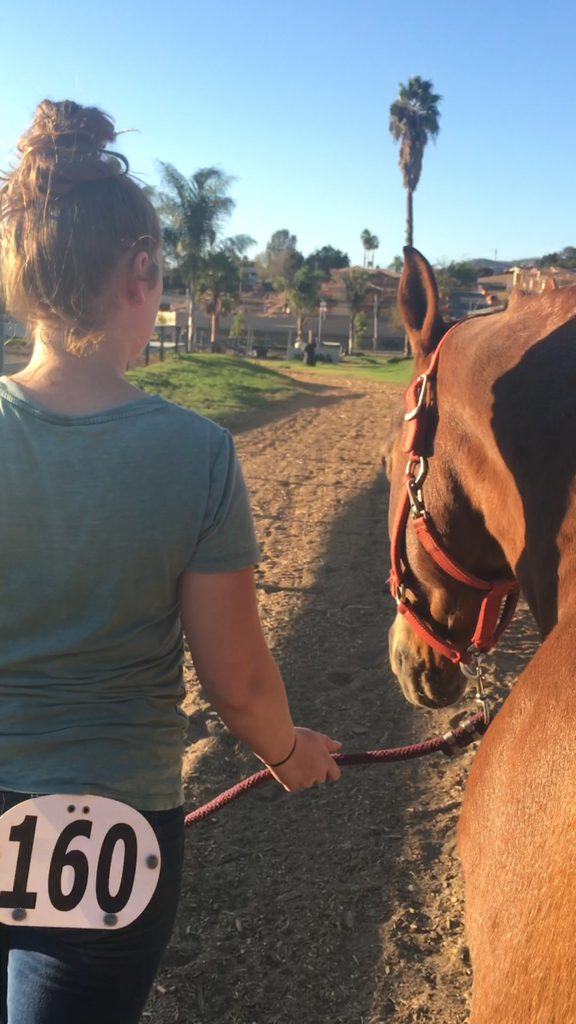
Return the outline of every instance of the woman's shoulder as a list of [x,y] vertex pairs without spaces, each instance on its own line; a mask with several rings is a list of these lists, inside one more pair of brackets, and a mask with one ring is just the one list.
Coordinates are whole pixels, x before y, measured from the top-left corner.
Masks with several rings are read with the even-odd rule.
[[157,408],[164,420],[166,432],[170,434],[173,439],[178,438],[186,445],[192,443],[207,448],[216,455],[225,447],[233,448],[233,441],[228,430],[208,417],[163,398],[158,404]]

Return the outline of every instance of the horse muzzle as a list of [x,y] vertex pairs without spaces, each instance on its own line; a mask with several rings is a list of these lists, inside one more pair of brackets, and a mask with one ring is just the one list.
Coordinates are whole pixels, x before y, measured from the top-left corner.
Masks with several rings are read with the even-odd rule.
[[457,703],[463,695],[467,686],[467,680],[461,672],[459,666],[436,652],[422,641],[408,625],[402,615],[398,615],[389,632],[389,654],[392,671],[398,680],[405,697],[412,704],[434,709],[446,707]]

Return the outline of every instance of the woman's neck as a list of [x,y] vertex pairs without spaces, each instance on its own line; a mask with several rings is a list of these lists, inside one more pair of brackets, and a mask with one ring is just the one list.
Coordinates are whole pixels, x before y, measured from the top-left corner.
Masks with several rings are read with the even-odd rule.
[[33,354],[27,367],[11,378],[27,395],[39,404],[53,411],[81,415],[99,411],[141,397],[141,392],[128,383],[124,378],[126,363],[122,346],[110,345],[105,338],[100,345],[81,355],[72,354],[64,347],[63,339],[56,336],[46,337],[39,332],[35,339]]

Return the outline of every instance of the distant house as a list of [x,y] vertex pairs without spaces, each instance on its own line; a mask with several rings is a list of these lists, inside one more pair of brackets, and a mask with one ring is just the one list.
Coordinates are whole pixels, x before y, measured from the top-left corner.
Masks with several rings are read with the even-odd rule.
[[480,276],[478,279],[478,285],[484,289],[486,293],[492,294],[497,298],[499,302],[507,302],[510,293],[514,285],[514,273],[510,270],[501,273],[487,276]]

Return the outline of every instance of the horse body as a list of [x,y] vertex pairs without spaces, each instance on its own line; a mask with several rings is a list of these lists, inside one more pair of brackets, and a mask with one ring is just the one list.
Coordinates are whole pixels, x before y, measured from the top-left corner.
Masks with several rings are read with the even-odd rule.
[[[435,401],[427,437],[431,467],[424,488],[433,522],[451,556],[469,572],[485,579],[516,575],[544,640],[481,744],[468,783],[457,837],[466,881],[467,924],[475,978],[471,1024],[568,1024],[576,1019],[576,967],[572,920],[576,899],[576,702],[573,695],[576,645],[576,288],[513,301],[506,312],[464,323],[455,330],[440,354]],[[471,635],[481,597],[448,577],[433,563],[408,525],[404,558],[410,570],[409,600],[437,630],[458,640]],[[390,634],[391,663],[409,700],[431,707],[456,701],[464,689],[458,667],[431,648],[399,614]],[[439,317],[435,284],[428,263],[414,250],[408,250],[398,299],[415,355],[415,375],[420,374],[446,329]],[[405,480],[401,430],[389,459],[392,513]]]

